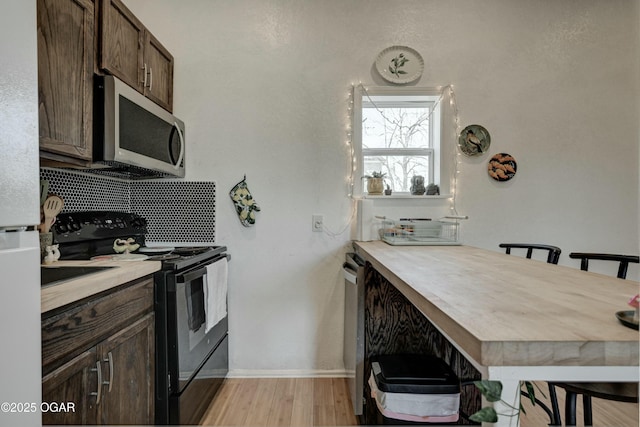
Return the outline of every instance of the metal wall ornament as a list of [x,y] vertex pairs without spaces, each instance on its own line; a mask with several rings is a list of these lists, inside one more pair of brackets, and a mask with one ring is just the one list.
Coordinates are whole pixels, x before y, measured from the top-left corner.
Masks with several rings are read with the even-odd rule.
[[507,181],[511,179],[515,176],[517,169],[517,164],[513,156],[506,153],[497,153],[489,160],[488,167],[488,174],[494,179],[498,181]]
[[458,140],[458,144],[461,152],[468,156],[477,156],[486,153],[489,148],[491,141],[490,133],[482,126],[474,124],[466,127],[460,133]]
[[405,84],[413,82],[421,77],[424,67],[424,61],[420,54],[415,50],[406,46],[392,46],[381,51],[375,62],[376,69],[382,78],[391,83],[398,84]]

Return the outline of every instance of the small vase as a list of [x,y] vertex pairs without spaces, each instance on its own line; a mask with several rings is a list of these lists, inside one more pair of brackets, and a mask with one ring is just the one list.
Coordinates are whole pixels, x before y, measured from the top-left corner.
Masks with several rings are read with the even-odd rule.
[[41,233],[39,234],[40,246],[40,258],[41,262],[44,260],[46,255],[47,255],[46,248],[52,245],[53,243],[53,236],[52,232],[49,232],[45,233]]
[[383,184],[383,178],[367,178],[367,191],[369,195],[382,195],[384,187]]

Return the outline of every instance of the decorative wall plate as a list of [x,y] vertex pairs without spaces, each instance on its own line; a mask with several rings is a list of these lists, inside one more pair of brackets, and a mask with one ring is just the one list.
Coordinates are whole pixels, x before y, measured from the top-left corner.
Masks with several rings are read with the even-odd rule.
[[412,82],[418,79],[422,74],[424,67],[424,63],[420,54],[414,49],[404,46],[393,46],[383,50],[378,56],[375,63],[377,71],[383,78],[389,82],[397,84],[404,84]]
[[494,179],[498,181],[508,181],[516,174],[517,168],[517,164],[514,158],[510,155],[506,153],[498,153],[491,158],[488,164],[488,174]]
[[473,124],[468,126],[463,129],[459,136],[458,143],[460,149],[465,155],[472,156],[480,155],[487,152],[491,142],[491,138],[489,133],[483,126]]

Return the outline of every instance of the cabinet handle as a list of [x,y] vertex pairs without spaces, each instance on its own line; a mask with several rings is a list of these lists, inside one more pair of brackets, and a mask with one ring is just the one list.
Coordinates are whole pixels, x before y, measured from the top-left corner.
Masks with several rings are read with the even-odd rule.
[[96,368],[92,368],[91,371],[93,372],[97,372],[97,392],[91,392],[90,395],[92,396],[96,396],[96,404],[97,406],[100,402],[101,398],[102,382],[102,377],[101,364],[99,360],[96,363]]
[[179,157],[177,161],[173,167],[177,170],[178,169],[179,169],[185,154],[185,146],[184,137],[181,129],[177,122],[174,122],[174,126],[176,129],[179,137],[180,143],[180,152]]
[[143,65],[143,71],[144,75],[143,80],[143,88],[146,87],[147,83],[147,65],[145,62]]
[[149,82],[149,90],[151,93],[152,89],[153,79],[153,75],[152,68],[149,68],[149,77],[150,75]]
[[104,385],[108,385],[108,392],[111,392],[112,388],[113,378],[114,374],[113,363],[113,359],[112,352],[108,352],[108,358],[103,361],[109,363],[109,381],[105,381],[101,383]]

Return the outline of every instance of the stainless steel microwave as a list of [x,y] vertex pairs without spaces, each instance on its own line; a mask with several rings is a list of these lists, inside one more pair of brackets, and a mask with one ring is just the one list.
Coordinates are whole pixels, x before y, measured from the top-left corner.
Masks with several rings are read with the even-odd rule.
[[103,168],[130,173],[132,178],[172,177],[185,177],[185,126],[182,121],[129,86],[113,76],[96,76],[95,88],[94,133],[94,164],[98,164]]

